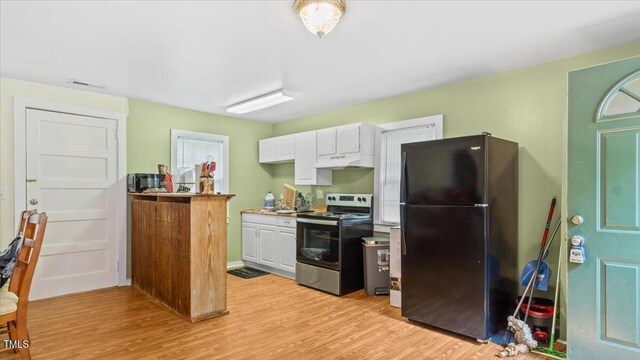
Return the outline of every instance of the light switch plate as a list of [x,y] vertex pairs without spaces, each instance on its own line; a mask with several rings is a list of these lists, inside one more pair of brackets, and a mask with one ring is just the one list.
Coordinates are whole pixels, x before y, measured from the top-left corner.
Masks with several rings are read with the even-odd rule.
[[323,199],[324,197],[323,190],[317,190],[316,193],[316,198],[319,199]]
[[5,188],[0,188],[0,200],[7,200],[7,189]]

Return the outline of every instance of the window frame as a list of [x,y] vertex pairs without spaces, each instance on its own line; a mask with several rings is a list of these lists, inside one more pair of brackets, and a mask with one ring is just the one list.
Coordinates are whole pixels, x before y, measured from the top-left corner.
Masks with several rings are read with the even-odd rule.
[[[606,94],[601,100],[596,111],[595,121],[598,122],[602,121],[626,119],[626,118],[635,117],[638,115],[638,111],[634,112],[606,115],[606,112],[612,100],[624,87],[630,83],[640,79],[640,69],[626,76],[615,84]],[[626,94],[634,99],[637,97]]]
[[443,114],[387,123],[378,125],[379,131],[376,132],[375,143],[375,158],[374,179],[374,231],[379,232],[389,233],[391,228],[399,225],[399,223],[384,222],[382,219],[382,212],[384,204],[383,193],[383,184],[386,177],[385,168],[386,159],[385,152],[381,151],[385,148],[385,142],[384,133],[390,131],[422,126],[433,126],[435,134],[435,139],[443,139]]
[[222,170],[224,175],[222,182],[223,189],[217,190],[223,193],[230,193],[229,184],[229,179],[230,175],[229,170],[229,136],[216,134],[175,129],[171,129],[170,133],[171,143],[171,171],[177,168],[177,139],[180,137],[198,141],[221,142],[223,143],[223,159]]

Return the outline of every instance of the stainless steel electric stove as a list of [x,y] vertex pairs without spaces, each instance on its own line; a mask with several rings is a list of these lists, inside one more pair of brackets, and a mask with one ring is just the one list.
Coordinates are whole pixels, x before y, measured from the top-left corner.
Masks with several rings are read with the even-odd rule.
[[326,194],[327,212],[299,214],[297,218],[297,246],[296,281],[301,284],[337,295],[343,295],[363,288],[363,266],[362,237],[373,236],[373,198],[371,194]]

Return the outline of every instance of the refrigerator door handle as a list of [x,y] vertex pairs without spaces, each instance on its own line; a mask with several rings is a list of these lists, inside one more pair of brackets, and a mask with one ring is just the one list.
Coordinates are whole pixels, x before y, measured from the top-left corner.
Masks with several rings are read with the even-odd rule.
[[406,250],[406,235],[405,233],[407,225],[406,222],[406,205],[403,203],[400,204],[401,227],[401,254],[403,255],[407,255]]
[[407,199],[407,187],[406,183],[408,180],[406,169],[407,169],[407,165],[406,152],[402,152],[401,157],[401,174],[400,195],[400,201],[402,204],[406,203]]

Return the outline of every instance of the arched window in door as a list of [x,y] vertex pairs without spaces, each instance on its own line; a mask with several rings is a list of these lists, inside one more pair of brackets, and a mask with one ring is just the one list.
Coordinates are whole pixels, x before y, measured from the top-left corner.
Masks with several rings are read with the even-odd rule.
[[640,116],[640,71],[637,71],[620,80],[603,98],[598,107],[596,114],[596,121],[600,121],[623,118],[634,116]]

